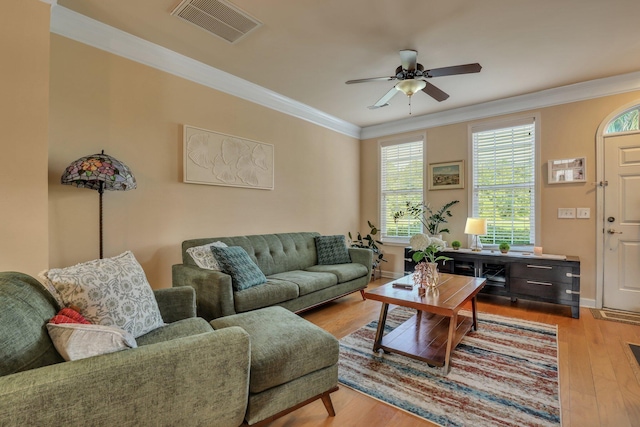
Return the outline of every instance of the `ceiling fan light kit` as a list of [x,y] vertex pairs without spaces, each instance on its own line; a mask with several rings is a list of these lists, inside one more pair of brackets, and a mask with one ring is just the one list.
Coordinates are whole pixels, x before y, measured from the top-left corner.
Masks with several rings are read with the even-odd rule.
[[385,81],[398,80],[399,82],[373,105],[368,107],[370,109],[375,109],[388,106],[390,101],[398,92],[402,92],[409,97],[410,115],[411,113],[411,98],[417,91],[422,91],[436,100],[436,101],[441,102],[449,98],[448,94],[425,80],[429,78],[461,74],[478,73],[482,68],[479,63],[475,63],[425,70],[422,64],[417,63],[417,51],[408,49],[400,50],[401,65],[396,68],[394,76],[359,79],[346,81],[346,84],[350,84],[377,81]]
[[410,97],[417,92],[425,88],[426,82],[422,80],[410,79],[406,80],[401,80],[395,87],[397,90],[402,92],[409,97]]

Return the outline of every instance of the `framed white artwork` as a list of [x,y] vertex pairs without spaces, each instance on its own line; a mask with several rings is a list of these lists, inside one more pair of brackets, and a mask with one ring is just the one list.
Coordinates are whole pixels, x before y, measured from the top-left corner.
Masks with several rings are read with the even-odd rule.
[[586,182],[586,157],[576,157],[567,159],[551,160],[548,161],[548,180],[549,184],[571,183]]
[[260,142],[190,126],[184,125],[183,135],[184,155],[184,169],[183,178],[185,183],[227,186],[273,190],[274,186],[274,145]]

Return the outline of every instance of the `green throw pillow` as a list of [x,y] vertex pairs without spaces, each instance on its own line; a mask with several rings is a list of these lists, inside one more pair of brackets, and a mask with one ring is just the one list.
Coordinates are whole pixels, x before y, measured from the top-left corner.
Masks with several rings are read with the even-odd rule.
[[342,235],[334,235],[332,236],[319,236],[315,237],[315,241],[319,265],[329,265],[351,263],[351,259],[346,244],[345,237]]
[[249,256],[247,252],[241,247],[237,246],[225,247],[218,247],[212,246],[211,249],[213,255],[220,266],[223,272],[230,275],[232,279],[232,286],[235,291],[240,291],[261,284],[266,283],[267,279],[263,273]]

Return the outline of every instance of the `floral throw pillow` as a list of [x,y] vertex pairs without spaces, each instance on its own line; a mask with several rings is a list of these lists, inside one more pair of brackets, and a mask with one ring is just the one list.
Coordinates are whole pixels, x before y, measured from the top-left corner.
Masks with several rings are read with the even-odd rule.
[[227,247],[226,243],[219,241],[217,241],[212,243],[200,246],[192,247],[187,249],[186,251],[193,259],[197,266],[204,269],[221,271],[221,267],[213,254],[210,248],[213,247]]
[[155,297],[142,268],[131,252],[128,251],[116,257],[95,260],[62,269],[51,269],[43,273],[40,277],[53,286],[66,306],[75,306],[84,317],[93,324],[118,327],[130,333],[136,338],[159,327],[164,325]]

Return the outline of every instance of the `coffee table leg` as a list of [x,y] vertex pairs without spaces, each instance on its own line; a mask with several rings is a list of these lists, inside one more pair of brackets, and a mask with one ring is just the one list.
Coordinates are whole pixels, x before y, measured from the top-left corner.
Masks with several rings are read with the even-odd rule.
[[476,331],[477,331],[477,298],[475,297],[473,297],[471,301],[472,305],[472,312],[473,326],[473,330]]
[[384,331],[384,327],[386,322],[387,315],[389,304],[387,303],[383,303],[382,306],[379,318],[376,334],[373,348],[374,352],[381,348],[381,344]]
[[446,376],[450,370],[450,356],[452,351],[454,336],[457,324],[457,313],[454,313],[449,320],[450,322],[448,334],[448,338],[446,346],[445,361],[443,369]]

